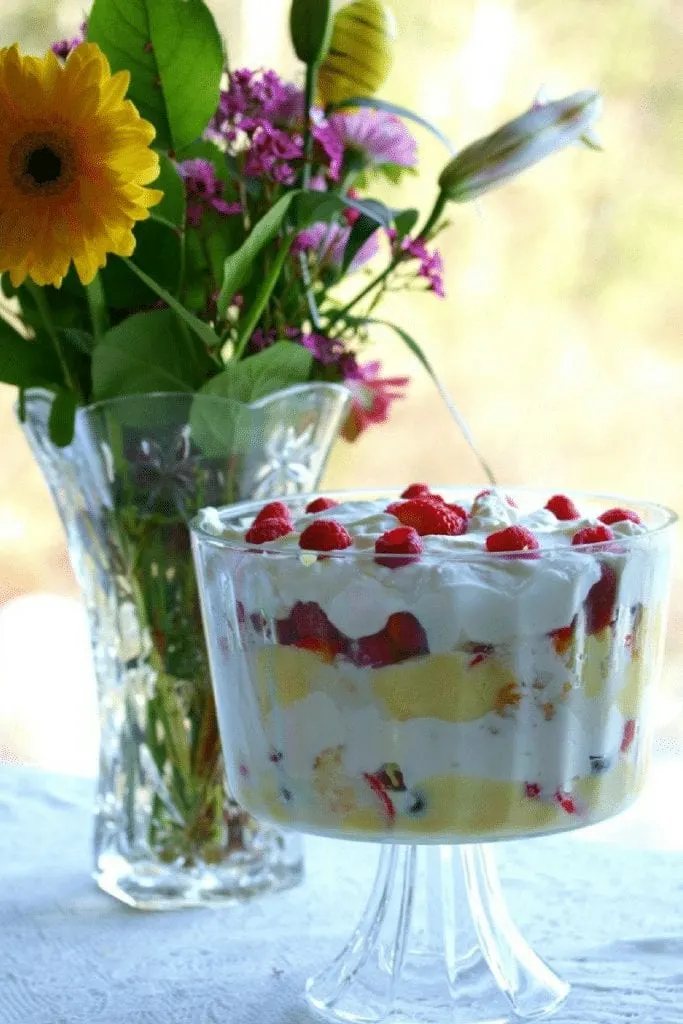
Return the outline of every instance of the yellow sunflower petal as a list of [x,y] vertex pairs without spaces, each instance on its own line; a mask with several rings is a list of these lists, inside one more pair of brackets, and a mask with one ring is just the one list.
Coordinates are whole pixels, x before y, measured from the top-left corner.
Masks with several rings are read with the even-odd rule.
[[72,261],[82,282],[89,284],[110,253],[129,257],[134,250],[133,224],[148,217],[150,207],[162,200],[163,192],[145,187],[159,177],[159,156],[149,148],[156,132],[125,96],[131,77],[126,71],[112,74],[105,56],[95,44],[83,43],[72,51],[64,65],[50,52],[45,58],[23,57],[16,45],[0,50],[0,272],[8,272],[16,285],[29,276],[39,284],[60,284]]

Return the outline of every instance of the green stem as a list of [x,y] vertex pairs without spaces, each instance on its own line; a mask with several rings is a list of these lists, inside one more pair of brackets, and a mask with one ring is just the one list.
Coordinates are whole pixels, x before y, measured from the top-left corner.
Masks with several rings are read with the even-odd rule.
[[98,273],[93,280],[86,288],[86,294],[90,315],[93,332],[96,342],[99,342],[109,327],[109,319],[106,298],[100,276]]
[[448,201],[446,195],[440,191],[433,208],[423,227],[416,237],[427,240],[430,233],[443,213]]
[[341,309],[331,314],[327,325],[327,329],[345,317],[353,308],[376,288],[384,282],[399,263],[399,260],[395,256],[383,272],[375,278]]
[[303,149],[303,188],[309,188],[312,174],[312,162],[313,142],[311,113],[317,84],[318,68],[316,64],[308,64],[306,68],[305,87],[305,119]]
[[[309,189],[312,175],[312,163],[313,143],[311,110],[313,105],[318,73],[318,67],[314,64],[308,64],[306,68],[305,87],[305,118],[303,152],[303,158],[304,162],[302,183],[304,189]],[[315,330],[319,332],[322,328],[320,313],[313,292],[309,266],[306,254],[302,251],[299,255],[299,263],[311,320]]]
[[69,389],[82,398],[80,389],[73,378],[60,341],[59,336],[53,321],[49,305],[42,288],[29,280],[26,285],[32,296],[46,331],[52,342],[64,376],[64,380]]

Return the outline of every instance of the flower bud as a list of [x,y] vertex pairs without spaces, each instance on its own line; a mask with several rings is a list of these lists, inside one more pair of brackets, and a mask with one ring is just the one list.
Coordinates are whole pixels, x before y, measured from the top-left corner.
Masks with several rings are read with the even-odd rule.
[[330,0],[292,0],[290,12],[290,34],[297,57],[306,65],[317,65],[325,59],[329,48],[333,22]]
[[318,82],[319,99],[323,106],[343,102],[351,98],[371,96],[379,90],[389,74],[393,61],[393,44],[396,37],[395,21],[392,13],[381,0],[356,0],[338,11],[333,22],[332,37],[328,54],[320,68]]
[[458,153],[444,169],[439,179],[439,187],[448,200],[458,202],[469,201],[502,184],[552,153],[572,143],[581,142],[592,148],[598,148],[592,128],[601,111],[602,100],[595,91],[583,91],[556,101],[536,103],[526,113],[502,126],[492,134],[476,141]]

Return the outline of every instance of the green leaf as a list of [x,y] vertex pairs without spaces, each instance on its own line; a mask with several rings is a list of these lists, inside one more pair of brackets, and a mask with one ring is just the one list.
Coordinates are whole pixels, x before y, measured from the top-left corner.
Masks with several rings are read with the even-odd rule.
[[41,334],[30,340],[26,339],[7,322],[0,317],[0,381],[22,388],[41,386],[51,388],[65,386],[64,376],[57,357],[53,348]]
[[454,400],[439,377],[434,370],[422,349],[412,336],[402,328],[392,322],[373,318],[366,318],[363,323],[385,326],[394,331],[418,360],[433,380],[439,393],[451,416],[461,432],[466,442],[475,456],[488,480],[495,485],[496,479],[489,464],[479,451],[469,428],[464,418],[457,407]]
[[255,260],[259,253],[275,236],[281,228],[288,213],[293,200],[299,194],[299,190],[292,190],[281,197],[265,215],[253,227],[249,235],[237,251],[229,256],[225,262],[223,282],[218,301],[218,311],[224,317],[230,301],[243,284],[250,278]]
[[203,384],[212,365],[200,345],[188,346],[186,333],[171,310],[161,310],[135,314],[107,332],[94,350],[92,360],[93,396],[96,401],[121,395],[159,391],[168,392],[191,392]]
[[140,223],[135,227],[136,247],[133,257],[129,260],[119,257],[110,257],[100,274],[108,306],[114,309],[133,309],[152,305],[156,300],[158,293],[145,284],[133,268],[138,268],[151,275],[160,286],[173,293],[178,292],[181,264],[181,239],[177,229],[150,219]]
[[376,221],[362,214],[353,226],[345,248],[342,263],[342,272],[346,273],[360,249],[379,229],[379,227]]
[[274,262],[249,307],[240,326],[239,334],[235,348],[234,358],[238,359],[241,355],[252,334],[255,329],[281,274],[284,263],[288,255],[294,237],[283,241]]
[[449,139],[440,129],[430,122],[407,108],[372,96],[356,96],[339,103],[328,106],[327,113],[337,110],[358,107],[370,108],[390,113],[418,124],[429,132],[447,148],[450,154],[455,154],[455,148]]
[[221,39],[212,15],[203,0],[95,0],[88,19],[88,40],[99,45],[109,60],[113,71],[130,70],[132,77],[128,97],[157,130],[156,146],[161,149],[171,149],[178,155],[203,132],[218,106],[224,55]]
[[362,318],[362,323],[388,327],[396,333],[419,361],[427,372],[439,386],[440,382],[427,357],[418,343],[413,339],[411,335],[402,328],[391,322],[380,319],[372,318]]
[[200,320],[191,313],[172,295],[163,288],[140,268],[126,259],[127,266],[157,295],[166,302],[169,307],[189,326],[192,331],[203,343],[207,350],[211,350],[217,347],[220,340],[210,325]]
[[412,229],[415,225],[419,217],[419,211],[411,208],[401,211],[394,216],[394,224],[399,238],[401,239],[409,235]]
[[58,331],[59,336],[65,340],[70,346],[80,353],[87,356],[91,356],[95,346],[95,339],[91,333],[87,331],[75,328],[63,328]]
[[304,64],[317,66],[325,57],[329,49],[333,25],[333,20],[330,0],[292,0],[290,15],[290,33],[296,55]]
[[153,183],[153,188],[163,190],[164,196],[160,203],[152,210],[151,217],[182,229],[185,223],[186,200],[184,183],[170,158],[162,153],[160,157],[160,175]]
[[51,441],[58,447],[65,447],[70,444],[73,439],[75,426],[75,418],[77,407],[77,398],[72,391],[60,390],[55,395],[49,415],[48,428]]
[[323,193],[312,191],[304,191],[299,194],[295,206],[297,229],[302,230],[314,223],[327,222],[343,210],[346,205],[336,193]]
[[391,227],[394,220],[395,211],[386,206],[383,202],[372,198],[362,199],[353,198],[346,195],[343,197],[345,205],[357,210],[372,220],[377,224],[387,228]]
[[215,376],[200,389],[200,394],[215,395],[244,403],[250,403],[281,389],[308,381],[313,365],[313,356],[305,347],[290,341],[279,341],[262,352],[239,361],[231,361],[223,371]]

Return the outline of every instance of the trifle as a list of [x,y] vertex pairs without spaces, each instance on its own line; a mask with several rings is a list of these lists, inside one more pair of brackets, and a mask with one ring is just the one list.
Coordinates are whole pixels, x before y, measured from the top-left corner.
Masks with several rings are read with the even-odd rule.
[[[673,515],[662,506],[587,495],[540,494],[530,491],[439,489],[415,483],[399,493],[349,492],[203,511],[193,525],[193,543],[229,782],[237,798],[252,814],[304,832],[387,844],[369,909],[345,954],[309,986],[309,1001],[331,1020],[379,1021],[388,1015],[403,1022],[506,1020],[505,1010],[526,1018],[547,1013],[562,1001],[568,989],[525,944],[503,909],[489,850],[477,844],[585,827],[617,813],[629,804],[642,786],[647,759],[652,697],[662,655]],[[404,901],[420,876],[433,891],[423,902],[445,915],[435,934],[426,939]],[[444,907],[461,902],[459,932]],[[494,1017],[480,1014],[482,993]]]
[[667,513],[552,495],[542,504],[492,491],[472,495],[437,493],[415,484],[398,497],[340,496],[238,509],[226,516],[206,510],[200,523],[205,540],[200,552],[220,720],[227,735],[231,782],[237,797],[256,815],[306,831],[380,841],[460,843],[567,829],[598,821],[622,809],[640,789],[645,769],[649,688],[661,652],[668,573]]

